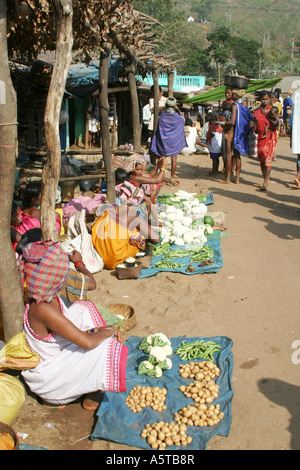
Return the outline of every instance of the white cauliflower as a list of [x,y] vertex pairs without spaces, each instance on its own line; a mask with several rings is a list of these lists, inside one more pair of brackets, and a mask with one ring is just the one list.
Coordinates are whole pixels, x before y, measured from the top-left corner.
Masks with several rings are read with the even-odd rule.
[[194,235],[193,235],[192,231],[188,231],[183,234],[183,240],[186,244],[193,243],[194,239]]
[[171,341],[169,340],[165,334],[161,333],[156,333],[155,336],[157,336],[168,345],[171,345]]
[[167,356],[172,355],[173,351],[171,346],[171,342],[170,344],[163,346],[164,351],[166,355]]
[[158,362],[162,362],[166,359],[167,355],[165,350],[164,347],[154,346],[155,347],[151,347],[149,352],[149,356],[152,356]]

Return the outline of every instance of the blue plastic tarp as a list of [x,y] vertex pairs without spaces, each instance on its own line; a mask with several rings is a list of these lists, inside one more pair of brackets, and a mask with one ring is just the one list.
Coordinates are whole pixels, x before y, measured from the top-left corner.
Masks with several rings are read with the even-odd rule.
[[[199,274],[206,273],[214,273],[218,272],[223,265],[223,259],[220,240],[219,238],[210,238],[205,244],[205,246],[211,246],[213,253],[212,264],[204,266],[199,266],[200,262],[190,262],[190,257],[178,258],[173,258],[171,260],[179,263],[183,266],[175,269],[163,269],[155,266],[156,263],[163,259],[163,255],[156,257],[153,256],[151,266],[146,269],[142,269],[141,273],[138,279],[148,278],[154,276],[160,272],[178,272],[189,275]],[[181,249],[185,249],[195,247],[195,245],[190,244],[183,247],[176,245],[171,245],[169,250]],[[196,271],[193,272],[187,272],[186,270],[188,267],[190,263]]]
[[[127,391],[122,393],[104,392],[102,400],[97,412],[97,421],[90,439],[95,440],[102,439],[146,450],[152,450],[146,440],[140,435],[146,424],[162,421],[167,422],[174,421],[174,413],[184,407],[195,403],[191,398],[187,398],[178,388],[183,384],[187,385],[195,380],[181,378],[179,371],[179,365],[188,361],[183,362],[174,352],[182,341],[207,340],[216,342],[220,347],[220,352],[214,354],[214,359],[221,372],[216,382],[219,386],[219,397],[214,400],[213,404],[220,403],[220,408],[224,413],[224,417],[217,425],[210,427],[187,426],[187,435],[192,436],[192,442],[183,448],[174,446],[166,448],[170,450],[204,450],[210,439],[216,435],[228,436],[230,432],[232,418],[231,409],[232,399],[234,395],[231,382],[233,367],[232,341],[229,337],[219,336],[208,338],[200,337],[194,338],[180,337],[170,338],[173,352],[170,357],[173,363],[171,370],[164,370],[161,378],[150,378],[145,375],[138,375],[137,371],[139,363],[148,357],[138,348],[143,338],[132,335],[125,344],[129,347],[126,374]],[[131,389],[137,385],[164,388],[168,390],[166,402],[167,409],[163,412],[154,411],[151,407],[146,407],[139,413],[132,412],[125,401]]]

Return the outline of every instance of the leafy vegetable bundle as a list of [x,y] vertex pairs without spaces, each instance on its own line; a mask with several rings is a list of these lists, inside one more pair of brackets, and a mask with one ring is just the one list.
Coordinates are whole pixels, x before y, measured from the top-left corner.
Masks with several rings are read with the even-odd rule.
[[154,246],[153,253],[154,256],[163,256],[161,260],[157,262],[154,266],[163,269],[174,269],[183,267],[184,265],[178,262],[171,260],[178,258],[182,258],[189,257],[188,265],[191,262],[202,262],[207,260],[213,258],[213,251],[211,247],[207,246],[203,246],[199,245],[192,248],[184,249],[171,249],[169,244],[166,243],[162,245],[158,245]]

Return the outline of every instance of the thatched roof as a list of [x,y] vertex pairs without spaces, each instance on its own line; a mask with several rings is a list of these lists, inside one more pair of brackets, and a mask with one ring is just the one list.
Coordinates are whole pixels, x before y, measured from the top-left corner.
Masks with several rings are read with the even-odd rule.
[[[164,27],[156,20],[134,9],[132,5],[134,0],[104,0],[100,1],[90,0],[73,0],[73,62],[89,62],[99,57],[100,51],[104,49],[106,44],[110,44],[118,49],[121,58],[126,58],[134,61],[140,75],[155,68],[159,68],[164,71],[173,70],[177,64],[163,55],[157,53],[157,46],[161,44],[164,34]],[[54,51],[56,42],[55,17],[49,0],[7,0],[8,36],[8,46],[10,58],[20,58],[32,61],[36,59],[41,51]]]

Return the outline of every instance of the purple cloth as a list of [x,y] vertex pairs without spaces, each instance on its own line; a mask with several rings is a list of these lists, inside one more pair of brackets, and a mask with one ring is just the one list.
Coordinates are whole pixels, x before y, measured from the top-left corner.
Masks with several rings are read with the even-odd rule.
[[184,129],[184,119],[176,113],[171,113],[164,111],[159,117],[157,129],[152,140],[151,149],[156,155],[161,156],[172,157],[176,156],[180,153],[183,148],[187,147]]
[[66,224],[70,218],[75,214],[79,212],[83,209],[85,209],[86,213],[89,214],[91,213],[93,209],[104,203],[105,195],[101,194],[96,194],[93,199],[88,196],[79,196],[71,200],[63,206],[63,220]]

